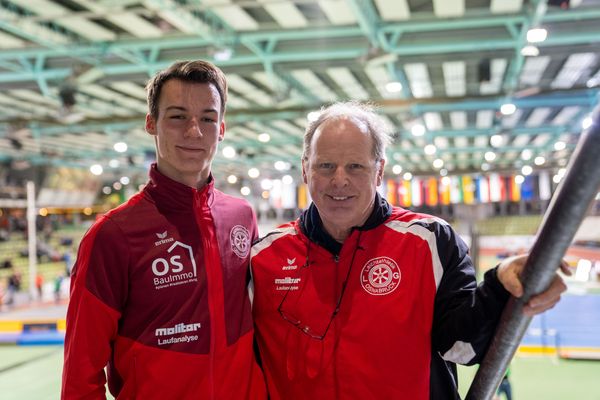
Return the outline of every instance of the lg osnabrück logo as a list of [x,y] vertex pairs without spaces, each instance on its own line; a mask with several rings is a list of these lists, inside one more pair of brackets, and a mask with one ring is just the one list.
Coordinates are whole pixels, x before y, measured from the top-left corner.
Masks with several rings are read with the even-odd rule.
[[161,289],[169,287],[176,286],[193,282],[197,282],[197,269],[193,254],[192,247],[176,240],[167,251],[168,255],[164,258],[156,258],[152,263],[151,269],[154,275],[153,282],[156,289]]

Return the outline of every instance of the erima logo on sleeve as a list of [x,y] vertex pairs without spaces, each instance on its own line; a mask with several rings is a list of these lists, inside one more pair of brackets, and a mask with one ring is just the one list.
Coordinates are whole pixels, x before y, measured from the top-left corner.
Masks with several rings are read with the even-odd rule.
[[165,231],[161,233],[155,233],[157,237],[159,240],[155,242],[155,246],[157,246],[168,243],[172,242],[175,240],[172,238],[167,238],[168,233],[169,232]]

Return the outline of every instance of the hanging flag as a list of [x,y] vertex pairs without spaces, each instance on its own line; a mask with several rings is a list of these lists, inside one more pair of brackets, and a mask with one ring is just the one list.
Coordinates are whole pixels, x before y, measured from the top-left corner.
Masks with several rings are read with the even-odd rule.
[[474,194],[475,192],[475,186],[473,180],[471,176],[466,175],[462,177],[463,198],[465,204],[474,204],[475,202]]

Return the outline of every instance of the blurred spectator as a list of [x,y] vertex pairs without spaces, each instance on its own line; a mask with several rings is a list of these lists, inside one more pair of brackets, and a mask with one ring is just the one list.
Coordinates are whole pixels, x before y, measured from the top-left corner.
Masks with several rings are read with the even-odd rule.
[[6,261],[5,264],[8,263],[9,264],[8,268],[12,270],[11,274],[7,277],[7,296],[6,305],[10,305],[14,304],[15,298],[15,294],[20,291],[21,287],[21,277],[19,272],[15,271],[11,261]]
[[35,281],[35,285],[38,295],[38,299],[41,300],[42,300],[43,288],[43,277],[39,272],[36,276]]
[[62,274],[60,272],[56,277],[54,281],[54,290],[55,302],[59,304],[61,297],[61,291],[63,279],[64,279]]

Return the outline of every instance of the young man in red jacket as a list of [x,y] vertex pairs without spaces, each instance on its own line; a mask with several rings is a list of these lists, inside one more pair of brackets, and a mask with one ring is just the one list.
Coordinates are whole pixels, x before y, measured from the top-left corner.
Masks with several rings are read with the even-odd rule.
[[104,399],[107,369],[109,390],[117,399],[266,399],[262,373],[255,360],[253,349],[253,330],[247,284],[250,243],[257,235],[255,215],[247,202],[226,195],[215,189],[211,171],[211,164],[225,132],[226,78],[216,66],[204,61],[177,62],[157,75],[147,85],[149,112],[146,118],[146,130],[155,139],[157,162],[149,169],[150,180],[144,189],[122,205],[99,219],[83,238],[72,274],[71,298],[68,310],[62,390],[62,399]]
[[[433,400],[458,399],[455,363],[470,364],[478,362],[484,353],[509,293],[520,296],[523,291],[518,277],[524,258],[508,260],[486,274],[484,282],[477,288],[473,267],[465,244],[444,220],[392,206],[375,191],[382,182],[385,160],[385,146],[389,140],[380,118],[367,107],[352,103],[334,104],[322,111],[319,118],[308,126],[305,136],[302,172],[313,202],[299,219],[276,230],[253,246],[251,266],[254,286],[253,309],[257,338],[270,396],[272,400],[319,399],[388,399]],[[554,305],[566,287],[558,275],[548,292],[531,299],[525,312],[538,313]]]

